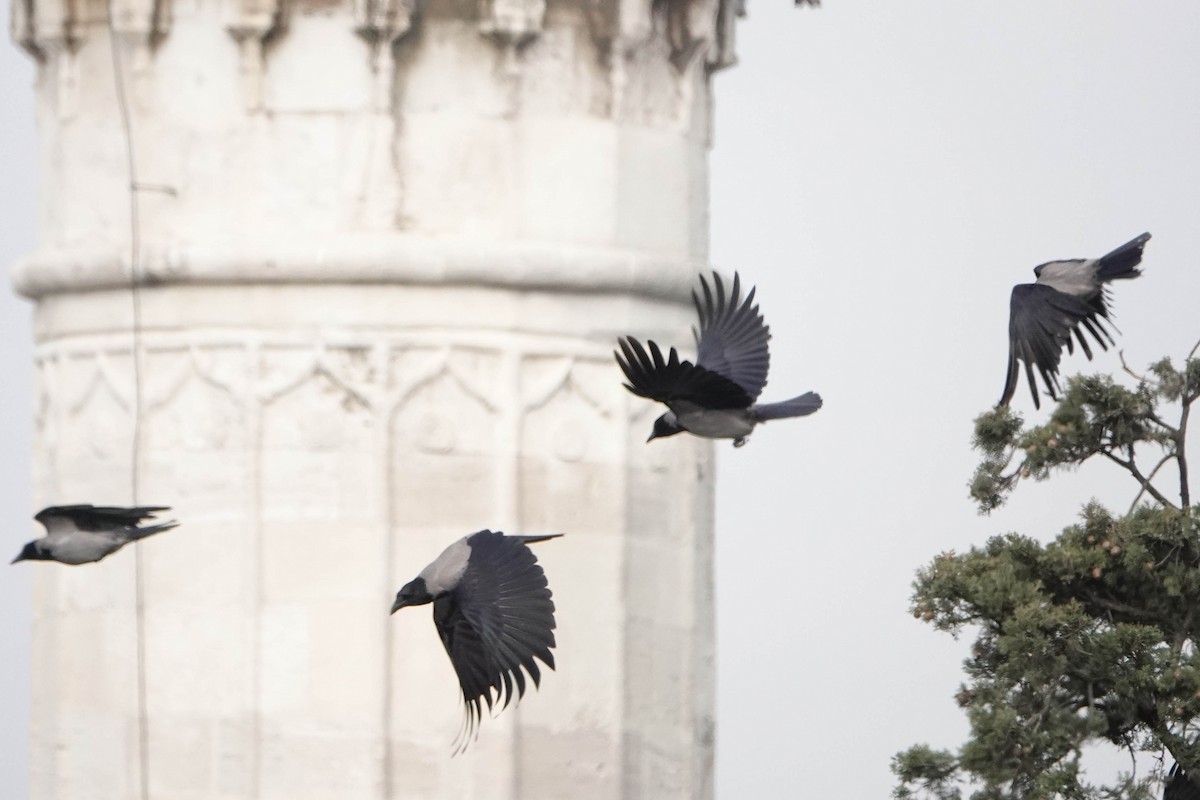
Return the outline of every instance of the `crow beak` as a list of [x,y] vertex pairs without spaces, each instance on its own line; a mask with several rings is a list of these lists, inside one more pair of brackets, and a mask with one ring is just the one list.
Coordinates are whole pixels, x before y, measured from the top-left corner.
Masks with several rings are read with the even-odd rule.
[[648,443],[658,437],[657,433],[652,432],[650,436],[647,438],[646,442]]
[[391,608],[390,614],[394,614],[394,613],[407,605],[404,599],[398,597],[393,604]]
[[23,560],[23,556],[20,554],[10,562],[10,565],[15,564]]

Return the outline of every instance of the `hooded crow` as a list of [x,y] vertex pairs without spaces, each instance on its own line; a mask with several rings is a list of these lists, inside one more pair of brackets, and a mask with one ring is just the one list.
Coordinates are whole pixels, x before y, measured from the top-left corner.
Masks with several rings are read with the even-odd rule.
[[1036,283],[1016,285],[1011,293],[1009,335],[1010,343],[1006,383],[998,406],[1007,406],[1014,394],[1018,380],[1018,360],[1023,361],[1035,408],[1041,408],[1033,369],[1037,367],[1050,397],[1056,400],[1059,389],[1058,372],[1063,347],[1073,354],[1072,332],[1088,359],[1092,359],[1092,351],[1082,329],[1086,329],[1104,351],[1115,341],[1103,323],[1111,320],[1107,282],[1114,280],[1138,278],[1144,247],[1151,237],[1149,233],[1143,234],[1098,259],[1078,259],[1049,262],[1035,267]]
[[129,543],[178,526],[176,521],[142,527],[137,527],[142,520],[153,518],[156,513],[170,510],[170,507],[98,507],[90,505],[48,506],[33,518],[47,529],[47,536],[28,543],[11,563],[27,560],[44,560],[76,565],[98,561]]
[[514,698],[522,698],[526,688],[522,666],[538,687],[541,675],[535,657],[553,670],[555,665],[551,648],[555,647],[555,605],[543,570],[528,545],[563,535],[518,536],[483,530],[457,540],[397,593],[391,614],[404,607],[433,603],[433,620],[459,680],[465,707],[465,721],[456,742],[456,752],[462,751],[477,733],[484,702],[490,710],[503,699],[502,710]]
[[1177,762],[1170,770],[1169,779],[1164,787],[1163,800],[1200,800],[1200,786],[1187,775]]
[[734,447],[741,447],[757,424],[768,420],[809,415],[822,407],[822,398],[813,391],[781,402],[766,404],[755,403],[766,383],[769,366],[769,329],[754,302],[755,287],[742,300],[739,275],[735,273],[731,292],[727,295],[721,277],[714,271],[715,294],[704,277],[700,276],[703,302],[693,289],[692,296],[699,318],[699,330],[693,329],[698,353],[695,364],[681,360],[673,346],[665,360],[657,343],[648,341],[649,352],[635,337],[624,337],[619,340],[621,353],[613,352],[628,381],[624,386],[635,395],[665,403],[670,411],[656,419],[648,441],[686,431],[700,437],[733,439]]

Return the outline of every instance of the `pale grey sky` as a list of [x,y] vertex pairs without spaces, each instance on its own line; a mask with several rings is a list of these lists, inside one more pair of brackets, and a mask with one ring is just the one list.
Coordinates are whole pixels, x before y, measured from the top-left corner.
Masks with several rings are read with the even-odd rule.
[[[1009,291],[1014,283],[1032,281],[1032,266],[1059,257],[1098,256],[1147,229],[1152,232],[1141,280],[1115,286],[1115,310],[1127,358],[1140,366],[1166,353],[1181,358],[1200,335],[1200,89],[1200,4],[1187,0],[1138,4],[1105,0],[979,2],[828,0],[820,10],[794,9],[787,2],[754,2],[738,36],[740,65],[716,78],[716,145],[713,153],[712,254],[715,264],[753,276],[775,338],[769,399],[815,387],[826,399],[820,414],[772,426],[738,452],[722,448],[718,484],[719,739],[718,782],[720,797],[888,797],[890,755],[916,741],[948,746],[962,740],[967,724],[954,702],[965,648],[908,616],[913,571],[943,549],[962,549],[1008,530],[1053,537],[1093,494],[1123,510],[1132,498],[1128,486],[1103,465],[1043,485],[1023,486],[1011,504],[987,518],[976,517],[965,490],[976,460],[969,447],[973,417],[996,402],[1003,388]],[[1096,369],[1117,368],[1115,353],[1098,355]],[[1063,364],[1068,375],[1088,367],[1078,355]],[[1033,411],[1023,383],[1013,407]]]
[[[886,798],[890,755],[912,743],[956,744],[966,731],[955,702],[963,648],[907,615],[912,572],[942,549],[962,549],[1010,529],[1048,539],[1093,495],[1123,509],[1129,488],[1102,465],[1047,484],[1023,487],[1011,504],[987,519],[976,516],[964,489],[976,461],[969,447],[972,419],[998,399],[1004,379],[1008,293],[1038,263],[1058,257],[1096,256],[1149,229],[1144,279],[1115,287],[1115,306],[1128,360],[1141,366],[1165,353],[1181,357],[1200,336],[1200,224],[1200,3],[1176,0],[1137,5],[1113,0],[974,2],[828,0],[822,10],[794,9],[786,0],[755,0],[737,35],[740,65],[716,77],[716,145],[712,154],[712,253],[714,263],[754,282],[775,338],[769,400],[818,389],[827,403],[813,418],[771,424],[740,451],[721,446],[718,491],[718,796]],[[0,292],[1,425],[0,512],[4,546],[13,551],[29,537],[30,319],[26,305]],[[13,48],[0,46],[0,263],[7,266],[33,246],[35,188],[31,62]],[[28,705],[29,570],[12,568],[0,583],[0,786],[13,798],[25,796]],[[1116,356],[1100,354],[1095,369],[1116,369]],[[1088,367],[1076,356],[1065,363],[1066,375]],[[1014,406],[1030,412],[1024,385]]]
[[[31,378],[32,318],[29,304],[13,296],[7,285],[0,292],[0,369],[5,377],[0,382],[0,532],[0,564],[5,565],[16,553],[5,555],[30,535],[31,492],[30,453],[33,415]],[[35,243],[36,210],[35,133],[32,86],[34,72],[32,62],[7,42],[0,45],[0,151],[0,269],[7,271],[18,257],[32,249]],[[0,579],[0,787],[2,796],[18,799],[28,795],[28,730],[30,675],[30,571],[7,568]],[[9,20],[9,0],[2,0],[2,20]]]

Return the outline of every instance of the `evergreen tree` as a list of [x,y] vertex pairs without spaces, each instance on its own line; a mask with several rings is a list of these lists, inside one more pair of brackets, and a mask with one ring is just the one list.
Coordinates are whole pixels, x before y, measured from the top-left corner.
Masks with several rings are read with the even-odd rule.
[[[918,744],[894,757],[895,798],[942,800],[1146,800],[1155,797],[1172,759],[1180,765],[1166,789],[1167,799],[1200,797],[1200,766],[1200,742],[1194,722],[1200,717],[1200,654],[1196,651],[1200,618],[1200,507],[1191,504],[1186,447],[1190,407],[1200,394],[1200,362],[1194,347],[1181,370],[1164,358],[1129,390],[1107,376],[1073,377],[1047,423],[1029,428],[1007,407],[987,412],[976,420],[974,446],[983,456],[969,489],[983,514],[1000,507],[1023,479],[1043,480],[1097,457],[1129,473],[1135,488],[1132,503],[1122,515],[1093,500],[1083,507],[1079,520],[1046,545],[1013,532],[964,553],[944,552],[917,573],[912,601],[914,616],[953,636],[970,630],[976,637],[965,666],[966,680],[955,697],[970,719],[970,738],[953,752]],[[1090,785],[1080,770],[1081,749],[1097,743],[1160,756],[1154,770],[1138,773],[1135,762],[1110,785]]]

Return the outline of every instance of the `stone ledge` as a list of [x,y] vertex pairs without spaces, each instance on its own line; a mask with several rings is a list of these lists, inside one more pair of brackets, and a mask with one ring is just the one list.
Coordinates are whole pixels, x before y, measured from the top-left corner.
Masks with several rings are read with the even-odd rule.
[[[546,244],[499,244],[367,235],[316,241],[241,241],[215,245],[159,246],[144,242],[139,267],[142,286],[212,284],[375,284],[469,285],[530,290],[624,293],[678,301],[686,299],[698,273],[711,269],[704,261],[607,248]],[[48,295],[128,288],[128,252],[110,247],[82,246],[73,248],[44,248],[18,262],[11,271],[14,289],[27,298],[38,299]]]

